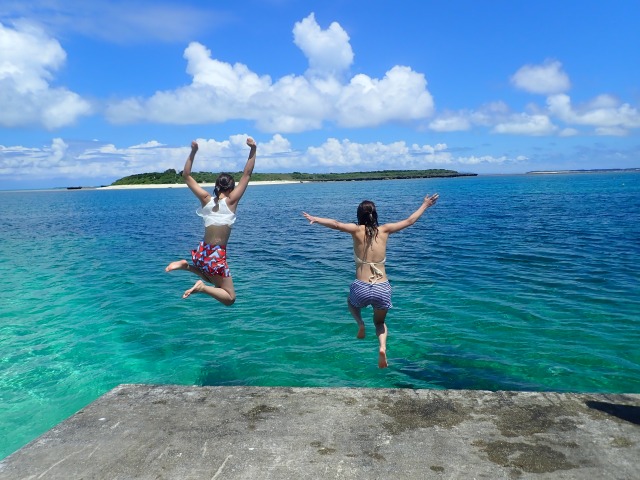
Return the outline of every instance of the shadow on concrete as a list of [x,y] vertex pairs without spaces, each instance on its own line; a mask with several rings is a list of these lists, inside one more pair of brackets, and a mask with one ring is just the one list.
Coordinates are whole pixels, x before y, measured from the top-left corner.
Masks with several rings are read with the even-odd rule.
[[636,425],[640,425],[640,406],[617,404],[607,402],[595,401],[586,401],[585,403],[587,407],[606,413]]

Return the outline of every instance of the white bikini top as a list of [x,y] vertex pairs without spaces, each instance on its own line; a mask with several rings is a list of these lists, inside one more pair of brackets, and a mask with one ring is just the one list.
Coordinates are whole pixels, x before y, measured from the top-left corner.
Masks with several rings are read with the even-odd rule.
[[228,208],[225,197],[217,202],[213,196],[210,201],[203,207],[197,209],[196,213],[203,218],[205,227],[214,226],[227,226],[231,227],[236,221],[236,215]]
[[386,260],[386,256],[382,261],[376,262],[366,262],[362,260],[354,253],[354,258],[356,265],[362,264],[363,265],[369,265],[371,270],[372,275],[369,278],[370,283],[375,283],[384,276],[383,272],[375,265],[381,264],[385,264]]

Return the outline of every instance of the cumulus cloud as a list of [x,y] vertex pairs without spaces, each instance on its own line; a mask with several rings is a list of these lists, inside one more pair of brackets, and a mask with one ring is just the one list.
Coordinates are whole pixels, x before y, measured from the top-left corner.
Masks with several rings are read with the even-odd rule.
[[482,106],[477,110],[446,111],[437,117],[428,124],[429,129],[440,132],[466,131],[476,126],[492,126],[507,119],[510,114],[509,107],[503,102],[492,102]]
[[302,156],[301,162],[312,169],[339,171],[364,171],[378,169],[408,169],[453,168],[471,165],[505,163],[511,160],[507,157],[495,157],[491,156],[473,157],[457,157],[449,150],[447,145],[442,143],[432,145],[408,144],[402,141],[385,144],[380,142],[364,143],[358,143],[345,139],[341,141],[334,138],[329,138],[320,146],[309,147]]
[[[124,176],[148,172],[162,172],[168,169],[182,170],[185,161],[190,151],[190,145],[172,146],[153,140],[134,145],[122,147],[113,144],[96,141],[88,142],[66,142],[59,138],[54,138],[50,145],[38,148],[29,148],[18,146],[0,146],[0,184],[3,178],[10,181],[39,180],[53,178],[68,178],[70,183],[74,183],[72,179],[81,178],[95,185],[105,181],[109,183]],[[243,169],[249,150],[246,144],[247,134],[236,134],[223,140],[209,139],[197,139],[199,150],[194,168],[195,171],[226,171],[235,172]],[[292,171],[294,167],[299,168],[302,154],[292,149],[289,140],[279,135],[274,135],[272,138],[260,143],[260,167],[262,171]]]
[[574,128],[564,128],[559,131],[558,135],[562,137],[568,137],[575,136],[579,134],[578,130]]
[[371,78],[365,75],[356,75],[351,81],[341,92],[336,104],[337,110],[337,121],[339,125],[349,127],[361,127],[377,125],[396,120],[409,121],[427,117],[433,110],[433,100],[426,88],[427,83],[424,75],[416,73],[410,67],[395,66],[380,80]]
[[54,166],[63,168],[68,159],[67,152],[68,146],[61,138],[54,138],[49,146],[41,148],[31,148],[19,146],[7,147],[0,145],[0,175],[9,175],[17,179],[21,177],[28,178],[45,178],[51,175],[51,167]]
[[72,124],[80,117],[91,112],[90,104],[75,93],[61,87],[52,87],[49,82],[53,79],[53,74],[62,67],[66,58],[66,53],[55,39],[49,37],[41,29],[26,23],[17,23],[13,29],[0,23],[0,125],[7,127],[20,127],[34,125],[41,125],[48,129],[54,129]]
[[240,62],[233,65],[214,59],[209,49],[197,42],[191,43],[184,52],[188,73],[193,77],[190,85],[174,90],[158,92],[150,98],[130,98],[108,105],[107,118],[114,123],[131,123],[143,121],[180,124],[217,123],[233,119],[252,120],[260,131],[288,133],[319,129],[328,121],[344,127],[373,127],[389,122],[402,122],[428,118],[433,112],[433,99],[428,91],[425,76],[405,66],[393,66],[381,80],[360,73],[345,83],[342,79],[353,60],[349,37],[338,23],[332,23],[328,29],[322,30],[312,14],[294,26],[294,40],[309,60],[309,70],[302,76],[291,74],[274,81],[267,75],[259,75]]
[[568,75],[562,69],[562,64],[558,61],[547,61],[541,65],[526,65],[520,68],[510,79],[512,84],[517,88],[531,93],[547,95],[559,93],[567,91],[571,85]]
[[457,113],[449,112],[435,119],[429,123],[429,129],[439,132],[445,132],[466,131],[472,128],[472,122],[468,115],[464,112]]
[[[109,183],[124,176],[148,172],[160,172],[170,169],[181,170],[190,151],[190,146],[169,146],[154,140],[125,147],[97,141],[80,143],[54,138],[50,145],[41,148],[9,147],[0,145],[0,183],[55,178],[62,179],[67,178],[69,184],[76,184],[79,177],[89,184]],[[346,139],[329,138],[318,146],[310,146],[305,149],[294,149],[289,140],[277,133],[269,139],[259,142],[260,171],[305,171],[365,171],[387,169],[401,169],[460,168],[466,166],[505,164],[520,161],[516,158],[485,156],[457,156],[443,143],[433,144],[409,144],[403,141],[388,143],[375,142],[359,143]],[[211,139],[198,139],[199,149],[194,171],[223,171],[236,172],[242,170],[247,159],[246,134],[237,134],[223,140]]]
[[557,131],[558,127],[554,125],[546,115],[531,115],[524,113],[512,116],[506,121],[498,124],[492,129],[496,133],[510,134],[531,135],[537,136],[540,135],[549,135]]
[[[564,137],[586,134],[617,136],[627,135],[631,129],[640,128],[640,111],[627,103],[623,103],[613,96],[604,94],[574,108],[570,96],[562,92],[570,87],[568,76],[561,70],[560,62],[555,61],[536,66],[527,65],[518,70],[511,80],[516,87],[535,93],[547,94],[546,105],[529,104],[523,113],[512,112],[504,102],[494,102],[483,106],[476,110],[444,111],[429,122],[428,129],[441,132],[466,131],[478,126],[489,127],[492,133],[500,134],[534,136],[553,135]],[[580,129],[575,127],[592,127],[592,130]]]
[[625,135],[629,129],[640,128],[640,112],[628,104],[623,104],[612,95],[601,95],[581,106],[573,108],[570,97],[564,94],[549,96],[546,103],[550,113],[566,123],[570,124],[591,126],[596,128],[599,135],[609,135]]
[[302,50],[309,62],[309,71],[312,75],[327,76],[335,76],[340,74],[350,67],[353,61],[354,55],[349,41],[350,39],[346,31],[336,22],[331,23],[327,30],[322,30],[316,21],[313,13],[306,18],[295,24],[293,31],[295,44]]

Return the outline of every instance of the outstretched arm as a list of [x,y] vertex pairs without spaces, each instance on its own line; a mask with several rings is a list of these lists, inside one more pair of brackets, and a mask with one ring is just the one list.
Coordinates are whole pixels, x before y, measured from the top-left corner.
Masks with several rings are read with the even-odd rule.
[[427,195],[424,199],[420,207],[407,218],[404,220],[398,222],[386,224],[381,226],[380,229],[385,231],[390,234],[398,231],[408,227],[414,224],[422,215],[426,210],[428,208],[435,204],[439,197],[437,193],[431,196]]
[[336,230],[348,233],[355,233],[358,229],[358,225],[351,223],[343,223],[333,219],[328,218],[316,217],[309,214],[303,211],[303,216],[312,224],[316,223],[323,226]]
[[194,141],[191,142],[191,151],[186,161],[182,175],[187,185],[190,189],[200,200],[203,206],[209,202],[211,195],[199,185],[197,181],[191,175],[193,163],[196,153],[198,150],[198,144]]
[[235,204],[239,202],[247,187],[255,165],[257,146],[253,138],[249,137],[246,142],[250,148],[250,152],[240,180],[234,189],[229,195],[228,204]]

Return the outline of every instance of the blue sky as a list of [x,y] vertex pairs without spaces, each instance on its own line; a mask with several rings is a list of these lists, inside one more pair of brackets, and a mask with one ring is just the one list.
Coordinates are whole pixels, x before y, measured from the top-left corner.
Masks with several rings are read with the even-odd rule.
[[257,172],[337,172],[394,169],[444,168],[481,174],[520,173],[536,170],[640,167],[640,4],[637,0],[597,1],[427,1],[265,0],[211,1],[91,0],[4,0],[0,5],[0,189],[103,185],[130,174],[182,168],[192,139],[201,143],[195,171],[239,171],[247,158],[246,135],[254,136],[258,144]]

